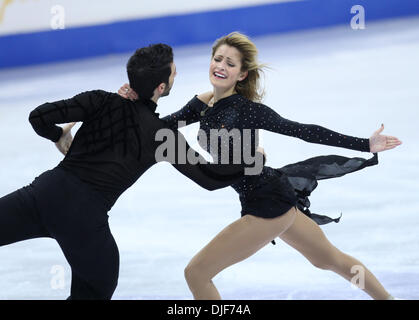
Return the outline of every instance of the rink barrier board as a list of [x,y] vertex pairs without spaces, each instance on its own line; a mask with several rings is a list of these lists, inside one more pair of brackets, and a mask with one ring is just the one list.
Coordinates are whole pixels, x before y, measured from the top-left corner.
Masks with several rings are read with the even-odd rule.
[[0,37],[0,68],[5,68],[93,57],[114,54],[133,52],[136,48],[159,42],[166,43],[173,46],[179,46],[213,42],[217,38],[232,31],[239,31],[253,37],[271,34],[346,24],[350,29],[350,22],[353,16],[350,9],[355,5],[364,6],[366,27],[370,21],[416,15],[419,15],[419,0],[362,0],[358,1],[348,0],[311,0],[308,1],[287,2],[195,13],[116,22],[92,26],[10,35]]

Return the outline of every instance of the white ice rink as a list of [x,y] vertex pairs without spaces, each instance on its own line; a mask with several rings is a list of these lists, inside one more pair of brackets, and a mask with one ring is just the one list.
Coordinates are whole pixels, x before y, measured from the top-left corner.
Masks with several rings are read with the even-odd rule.
[[[321,227],[330,241],[341,250],[359,259],[374,273],[391,294],[406,299],[419,299],[419,132],[419,17],[366,24],[366,30],[351,30],[350,25],[253,39],[260,50],[260,59],[271,67],[266,73],[266,96],[264,103],[286,118],[303,123],[312,123],[353,136],[368,137],[384,123],[383,134],[394,135],[404,142],[400,147],[379,154],[379,164],[338,179],[321,181],[311,197],[311,212],[337,217],[343,212],[342,222]],[[193,255],[224,227],[241,216],[238,195],[230,187],[209,193],[181,175],[169,165],[161,164],[153,167],[130,189],[121,197],[110,213],[110,226],[120,250],[120,278],[113,299],[192,299],[183,275],[184,268]],[[42,103],[70,97],[82,91],[97,89],[116,91],[126,81],[125,65],[130,54],[0,71],[0,197],[29,183],[42,172],[55,166],[62,158],[51,142],[36,135],[27,120],[31,110]],[[371,299],[362,290],[351,288],[351,283],[331,272],[317,269],[296,251],[278,239],[276,247],[270,244],[245,261],[227,269],[215,277],[214,281],[224,299]],[[69,295],[71,275],[69,267],[56,242],[51,239],[36,239],[0,247],[0,299],[64,299]],[[207,74],[211,47],[211,43],[201,46],[174,48],[178,74],[171,95],[160,100],[158,110],[163,116],[182,107],[194,94],[211,89]],[[267,154],[269,167],[279,167],[317,155],[336,154],[347,156],[371,157],[366,153],[308,143],[294,138],[263,132],[261,140]],[[195,124],[183,131],[195,147],[194,136],[198,128]],[[54,266],[64,267],[64,283],[57,282]]]

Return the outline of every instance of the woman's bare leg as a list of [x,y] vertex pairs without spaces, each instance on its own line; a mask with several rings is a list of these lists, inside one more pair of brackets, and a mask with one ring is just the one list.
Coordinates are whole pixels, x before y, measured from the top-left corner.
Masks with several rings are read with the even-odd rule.
[[281,239],[304,255],[313,265],[319,268],[333,271],[349,281],[357,275],[363,274],[364,281],[360,281],[359,284],[354,281],[356,285],[362,289],[374,299],[388,299],[390,295],[371,272],[358,260],[340,251],[330,243],[319,226],[311,219],[298,210],[295,221],[292,226],[280,235]]
[[276,218],[268,219],[258,217],[250,215],[246,215],[232,223],[224,229],[214,238],[200,251],[195,255],[185,269],[185,277],[192,293],[195,299],[221,299],[219,294],[211,279],[222,270],[232,265],[249,257],[267,244],[286,230],[293,224],[296,214],[297,209],[293,207],[286,213]]

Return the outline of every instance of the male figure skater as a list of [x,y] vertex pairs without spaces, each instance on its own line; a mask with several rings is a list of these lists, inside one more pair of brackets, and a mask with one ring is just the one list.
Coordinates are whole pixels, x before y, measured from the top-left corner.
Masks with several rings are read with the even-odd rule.
[[[38,237],[51,237],[57,241],[71,267],[72,277],[70,299],[110,299],[117,285],[119,269],[119,255],[117,246],[108,225],[108,212],[121,194],[128,188],[149,168],[157,162],[155,154],[160,143],[155,138],[156,132],[166,127],[155,112],[159,98],[168,95],[173,84],[176,71],[171,47],[158,44],[138,49],[128,61],[127,70],[130,85],[139,94],[140,99],[134,102],[123,98],[116,94],[98,90],[81,93],[70,99],[44,104],[30,112],[29,120],[37,134],[54,142],[65,157],[56,167],[41,174],[31,184],[0,198],[0,246]],[[227,186],[236,181],[243,175],[243,169],[238,165],[224,165],[202,164],[205,160],[196,165],[173,163],[176,169],[206,189],[213,190]],[[72,123],[61,128],[57,124],[83,122],[73,140],[71,134]],[[175,133],[175,146],[187,144],[183,136]]]

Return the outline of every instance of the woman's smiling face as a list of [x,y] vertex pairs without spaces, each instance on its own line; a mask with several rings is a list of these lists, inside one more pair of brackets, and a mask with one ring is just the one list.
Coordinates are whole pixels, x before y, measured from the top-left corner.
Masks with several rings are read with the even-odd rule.
[[214,55],[211,60],[209,72],[210,81],[214,88],[224,91],[227,91],[235,87],[237,82],[243,80],[247,76],[247,72],[242,72],[241,69],[242,66],[241,61],[241,53],[235,48],[225,44],[219,47],[216,51]]

